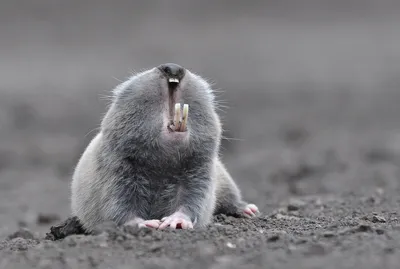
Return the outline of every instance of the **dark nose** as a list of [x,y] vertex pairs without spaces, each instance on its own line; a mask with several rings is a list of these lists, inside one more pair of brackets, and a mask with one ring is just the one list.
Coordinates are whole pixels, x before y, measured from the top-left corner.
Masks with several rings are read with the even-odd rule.
[[166,63],[168,64],[163,64],[157,67],[169,78],[175,78],[179,80],[179,81],[184,77],[185,73],[185,69],[182,67],[176,64],[172,63]]

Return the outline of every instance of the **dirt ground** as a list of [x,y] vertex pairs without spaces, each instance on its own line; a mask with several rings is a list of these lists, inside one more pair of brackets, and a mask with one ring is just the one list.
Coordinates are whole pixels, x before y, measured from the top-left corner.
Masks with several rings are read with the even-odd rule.
[[353,193],[340,196],[316,196],[292,201],[275,212],[254,220],[236,219],[223,216],[216,217],[214,223],[208,229],[193,231],[174,230],[160,231],[149,229],[120,229],[110,224],[98,228],[95,236],[74,235],[58,242],[45,241],[24,230],[10,236],[9,240],[0,244],[2,251],[0,255],[2,268],[189,268],[398,268],[398,252],[400,235],[397,209],[400,201],[391,195],[378,192],[368,194]]
[[[227,12],[224,1],[216,1],[212,9],[193,1],[176,1],[175,9],[156,0],[139,6],[135,1],[98,1],[96,6],[80,1],[57,5],[49,1],[38,1],[36,6],[20,1],[5,1],[0,8],[0,45],[0,251],[0,269],[49,268],[214,268],[398,268],[400,257],[400,73],[400,12],[387,0],[386,9],[378,5],[368,8],[352,0],[336,7],[328,5],[330,12],[322,12],[323,7],[287,9],[294,1],[255,1],[257,7],[244,6],[242,1],[232,1]],[[227,107],[220,111],[226,130],[222,148],[223,160],[241,189],[246,200],[258,205],[263,214],[254,220],[217,216],[208,229],[188,231],[164,231],[123,229],[107,224],[98,227],[94,235],[72,235],[58,241],[45,240],[50,228],[69,218],[69,186],[73,169],[84,148],[94,135],[107,104],[103,97],[131,71],[151,67],[165,62],[180,63],[214,81]],[[208,12],[207,21],[195,11]],[[268,6],[265,14],[259,10]]]

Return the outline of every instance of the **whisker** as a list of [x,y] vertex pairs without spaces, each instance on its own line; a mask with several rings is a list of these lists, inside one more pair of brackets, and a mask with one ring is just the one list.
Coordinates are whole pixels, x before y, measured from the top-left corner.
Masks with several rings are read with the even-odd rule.
[[111,77],[120,83],[124,82],[124,81],[115,77]]
[[246,141],[244,139],[236,138],[231,138],[224,136],[222,136],[221,139],[229,141]]
[[89,135],[95,131],[99,131],[101,127],[102,126],[99,126],[91,130],[87,133],[84,135],[84,139],[85,138]]

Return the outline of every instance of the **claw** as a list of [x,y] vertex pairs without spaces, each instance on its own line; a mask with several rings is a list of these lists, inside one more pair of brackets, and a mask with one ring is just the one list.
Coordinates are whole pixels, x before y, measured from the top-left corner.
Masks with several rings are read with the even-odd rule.
[[157,220],[147,220],[145,221],[144,221],[138,224],[139,226],[139,228],[152,228],[156,229],[160,227],[161,221]]
[[140,228],[152,228],[156,229],[160,227],[161,221],[159,220],[154,219],[152,220],[144,220],[140,218],[136,218],[124,224],[127,226],[136,226],[136,225]]
[[161,221],[162,222],[159,227],[159,229],[164,229],[168,227],[172,229],[193,229],[193,224],[189,217],[187,215],[180,212],[176,212],[170,216],[162,218]]

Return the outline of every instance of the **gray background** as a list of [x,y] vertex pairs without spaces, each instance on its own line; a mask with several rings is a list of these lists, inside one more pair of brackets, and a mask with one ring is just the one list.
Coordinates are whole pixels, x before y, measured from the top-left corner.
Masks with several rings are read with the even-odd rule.
[[119,82],[134,72],[167,62],[178,63],[214,82],[222,92],[219,97],[228,107],[221,112],[227,131],[223,145],[224,161],[240,186],[247,200],[257,203],[264,212],[269,212],[277,202],[291,195],[335,193],[372,187],[396,190],[399,184],[399,166],[391,161],[374,166],[364,160],[366,156],[380,159],[398,154],[400,149],[400,88],[400,2],[395,0],[357,1],[300,1],[296,0],[266,1],[192,1],[184,0],[162,1],[1,0],[0,5],[0,236],[13,232],[20,224],[41,232],[48,230],[48,226],[38,226],[36,220],[39,213],[56,214],[63,219],[69,215],[69,185],[74,165],[96,131],[107,104],[106,97]]

